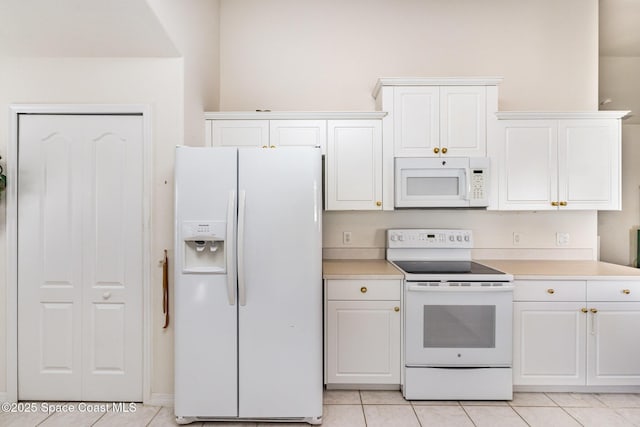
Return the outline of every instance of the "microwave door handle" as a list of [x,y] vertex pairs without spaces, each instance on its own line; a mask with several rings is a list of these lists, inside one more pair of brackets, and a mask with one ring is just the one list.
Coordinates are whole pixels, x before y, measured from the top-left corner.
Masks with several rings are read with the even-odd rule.
[[465,190],[466,190],[465,200],[470,200],[471,190],[471,171],[468,167],[464,169],[465,174],[465,178],[466,186]]

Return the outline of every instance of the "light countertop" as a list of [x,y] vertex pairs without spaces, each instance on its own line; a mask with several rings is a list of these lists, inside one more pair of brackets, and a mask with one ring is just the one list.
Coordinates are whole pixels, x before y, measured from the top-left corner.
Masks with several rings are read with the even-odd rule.
[[[504,272],[512,274],[516,280],[536,279],[541,280],[547,279],[576,280],[640,280],[640,269],[603,262],[579,260],[578,261],[568,260],[557,261],[553,260],[476,260],[481,263]],[[323,260],[323,279],[403,279],[403,273],[384,259],[374,260]]]
[[403,274],[391,264],[385,260],[378,259],[376,260],[323,260],[323,279],[404,279]]
[[595,261],[578,261],[564,260],[560,261],[548,260],[477,260],[481,263],[513,275],[516,280],[521,279],[550,279],[599,280],[640,280],[640,269],[603,262]]

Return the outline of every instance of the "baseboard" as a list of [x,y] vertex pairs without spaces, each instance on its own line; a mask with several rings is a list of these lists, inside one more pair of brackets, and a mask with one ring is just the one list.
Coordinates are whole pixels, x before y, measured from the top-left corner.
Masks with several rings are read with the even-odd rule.
[[174,395],[169,393],[151,393],[149,400],[144,402],[145,405],[155,406],[159,406],[174,407]]

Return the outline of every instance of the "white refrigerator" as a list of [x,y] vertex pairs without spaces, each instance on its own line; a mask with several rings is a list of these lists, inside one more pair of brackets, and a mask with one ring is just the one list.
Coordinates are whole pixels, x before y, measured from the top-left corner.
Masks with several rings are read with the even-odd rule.
[[241,148],[221,147],[211,148],[177,147],[175,175],[175,413],[177,422],[183,424],[203,420],[271,420],[322,423],[322,297],[321,274],[321,155],[319,149],[309,147]]

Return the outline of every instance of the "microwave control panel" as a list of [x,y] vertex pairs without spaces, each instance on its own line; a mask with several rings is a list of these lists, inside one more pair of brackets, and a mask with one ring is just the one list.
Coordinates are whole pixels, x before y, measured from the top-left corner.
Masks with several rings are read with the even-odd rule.
[[485,191],[485,177],[486,171],[482,169],[471,169],[471,190],[470,199],[475,200],[484,199],[486,198]]

